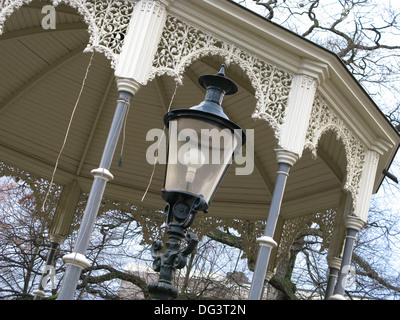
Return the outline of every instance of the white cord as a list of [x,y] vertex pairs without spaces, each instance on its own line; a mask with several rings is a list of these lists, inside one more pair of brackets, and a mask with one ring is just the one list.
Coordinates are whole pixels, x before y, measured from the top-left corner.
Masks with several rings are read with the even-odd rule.
[[125,144],[126,132],[126,128],[127,120],[130,108],[130,101],[125,101],[126,105],[126,112],[124,116],[125,117],[123,125],[123,130],[122,135],[123,133],[122,142],[121,150],[120,152],[119,167],[123,167],[123,153]]
[[75,113],[81,97],[85,84],[88,74],[94,55],[94,51],[93,51],[91,56],[89,62],[81,87],[78,97],[71,115],[67,129],[62,146],[57,157],[50,184],[41,208],[44,213],[45,209],[45,204],[49,195],[52,185],[53,185],[55,176],[59,161],[66,144],[69,134],[69,133]]
[[[153,168],[151,176],[147,187],[143,196],[141,200],[141,202],[143,202],[148,192],[152,182],[154,176],[156,165],[158,161],[158,151],[153,165]],[[168,108],[168,112],[170,111],[171,107],[178,89],[178,83],[176,83],[175,89],[170,101]],[[164,137],[165,133],[165,126],[164,124],[163,133],[163,134],[158,143],[157,150],[159,150],[159,147]]]

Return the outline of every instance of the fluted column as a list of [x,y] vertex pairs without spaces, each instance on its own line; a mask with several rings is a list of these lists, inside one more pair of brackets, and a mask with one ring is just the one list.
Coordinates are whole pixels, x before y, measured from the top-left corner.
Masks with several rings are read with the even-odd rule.
[[167,15],[167,8],[175,1],[171,0],[140,0],[135,6],[124,42],[115,73],[120,88],[131,93],[131,79],[135,80],[138,84],[142,85],[146,83],[148,78],[161,37]]
[[367,221],[371,198],[373,191],[376,176],[377,172],[377,168],[380,156],[378,152],[371,150],[367,150],[365,155],[363,169],[361,178],[359,184],[359,190],[356,199],[357,199],[354,210],[354,215],[365,221]]
[[293,78],[291,90],[289,96],[288,104],[284,121],[282,128],[282,133],[279,144],[281,148],[291,151],[301,156],[302,152],[303,152],[305,140],[310,118],[316,90],[317,82],[314,78],[306,75],[298,75]]

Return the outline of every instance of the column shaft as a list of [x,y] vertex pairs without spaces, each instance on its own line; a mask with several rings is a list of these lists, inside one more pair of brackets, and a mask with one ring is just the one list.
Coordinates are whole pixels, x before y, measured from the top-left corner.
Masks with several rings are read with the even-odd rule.
[[330,267],[329,270],[328,280],[326,292],[325,296],[325,300],[327,300],[333,295],[336,283],[338,276],[340,270],[338,268]]
[[278,171],[270,208],[264,233],[264,236],[258,239],[260,246],[254,272],[249,296],[249,300],[260,300],[262,296],[265,278],[272,249],[277,244],[273,241],[273,237],[279,215],[287,179],[291,166],[290,164],[281,162],[278,167]]
[[345,291],[347,278],[351,262],[351,258],[353,251],[354,244],[358,230],[347,228],[347,235],[345,243],[345,246],[343,254],[341,269],[339,274],[334,292],[334,295],[328,298],[334,300],[342,300]]
[[344,300],[343,296],[345,292],[348,273],[349,273],[351,262],[356,237],[359,231],[364,225],[364,221],[356,217],[352,216],[347,216],[346,221],[347,232],[343,254],[341,267],[334,292],[334,294],[328,300]]
[[[44,284],[45,278],[49,273],[47,268],[45,268],[40,280],[38,288],[38,290],[33,291],[34,295],[34,300],[41,300],[45,295],[44,291],[46,286],[45,282]],[[48,267],[46,266],[54,267],[56,250],[59,246],[59,244],[55,242],[51,242],[50,247],[50,249],[47,256],[46,265],[44,266]]]
[[84,257],[86,253],[92,232],[107,182],[113,178],[109,171],[126,114],[132,94],[124,91],[120,91],[117,105],[111,126],[100,163],[100,168],[92,171],[92,173],[95,177],[91,189],[86,207],[78,234],[77,240],[72,254],[68,256],[68,262],[64,259],[68,265],[64,280],[58,298],[60,300],[69,300],[73,299],[82,268],[88,264]]

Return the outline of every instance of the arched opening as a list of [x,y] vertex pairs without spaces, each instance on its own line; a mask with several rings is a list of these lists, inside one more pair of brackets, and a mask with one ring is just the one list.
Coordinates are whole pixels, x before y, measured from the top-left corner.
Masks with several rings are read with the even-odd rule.
[[[226,67],[226,75],[238,84],[240,90],[237,94],[224,97],[223,107],[224,111],[230,119],[247,131],[248,135],[248,142],[242,152],[241,161],[234,161],[218,190],[210,210],[210,215],[214,214],[222,217],[240,217],[252,219],[256,219],[264,217],[272,191],[275,172],[270,163],[275,164],[274,148],[278,145],[272,129],[264,120],[255,120],[251,117],[257,102],[254,96],[254,90],[245,72],[239,65],[232,63]],[[204,74],[216,74],[224,62],[224,57],[216,55],[208,55],[194,62],[185,68],[181,84],[177,84],[174,78],[168,75],[158,75],[138,92],[132,103],[134,111],[128,115],[127,140],[133,140],[138,149],[130,151],[125,147],[124,156],[125,168],[116,168],[115,175],[125,183],[134,184],[138,192],[129,196],[139,202],[145,193],[144,188],[149,187],[142,205],[160,209],[163,205],[160,195],[164,177],[164,165],[158,163],[155,167],[147,162],[146,155],[147,148],[157,142],[156,139],[146,142],[146,134],[154,128],[163,129],[163,117],[168,109],[189,108],[198,104],[204,100],[205,90],[198,84],[198,77]],[[135,170],[135,181],[128,181],[128,170]]]
[[33,1],[28,5],[21,7],[8,18],[4,26],[5,33],[0,37],[0,50],[3,58],[0,64],[0,73],[2,88],[0,95],[1,132],[2,138],[1,147],[4,160],[45,178],[50,179],[55,162],[65,137],[68,124],[81,89],[82,93],[70,129],[71,134],[67,140],[64,154],[60,159],[59,167],[60,172],[55,181],[59,184],[67,184],[73,176],[81,174],[83,162],[88,155],[89,147],[93,134],[101,123],[103,113],[112,114],[115,104],[116,88],[112,80],[113,74],[109,61],[101,54],[92,54],[83,52],[89,41],[88,27],[77,10],[62,4],[58,5],[55,10],[56,22],[55,29],[43,29],[42,20],[46,15],[41,9],[50,2]]

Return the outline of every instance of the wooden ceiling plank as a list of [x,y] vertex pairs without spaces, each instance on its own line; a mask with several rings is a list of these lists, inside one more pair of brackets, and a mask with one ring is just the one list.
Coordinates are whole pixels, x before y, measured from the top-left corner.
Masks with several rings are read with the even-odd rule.
[[319,147],[317,151],[317,155],[322,161],[330,170],[333,174],[339,183],[342,184],[343,182],[344,177],[340,168],[337,163],[332,160],[328,153],[323,148]]
[[160,77],[156,77],[155,80],[155,85],[157,90],[161,105],[163,109],[164,113],[167,113],[169,108],[169,104],[166,97],[166,94],[164,86]]
[[0,114],[5,112],[5,111],[11,104],[13,102],[18,98],[25,92],[32,87],[42,79],[59,68],[66,63],[73,59],[80,54],[81,54],[86,47],[86,45],[81,45],[59,59],[55,62],[44,69],[30,79],[23,85],[17,90],[8,97],[0,108]]
[[81,171],[86,159],[88,151],[90,147],[101,116],[105,105],[109,95],[112,85],[114,82],[115,77],[113,71],[112,74],[109,80],[103,95],[100,105],[96,114],[96,117],[91,128],[91,130],[88,138],[86,142],[84,151],[83,152],[77,169],[76,174],[78,177],[81,173]]
[[51,34],[55,34],[61,32],[67,31],[86,30],[88,28],[86,24],[82,22],[76,22],[78,23],[58,24],[56,29],[45,29],[41,26],[21,29],[13,31],[7,32],[1,35],[0,42],[3,42],[9,40],[14,40],[32,36],[36,35]]

